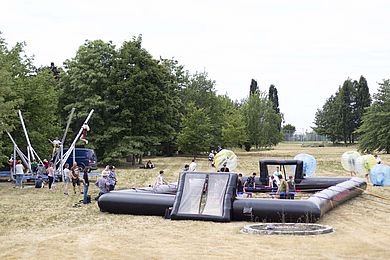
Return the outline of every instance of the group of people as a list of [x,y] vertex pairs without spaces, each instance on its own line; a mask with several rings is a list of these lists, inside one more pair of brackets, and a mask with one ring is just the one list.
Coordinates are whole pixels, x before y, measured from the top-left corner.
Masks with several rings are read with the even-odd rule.
[[[65,184],[65,190],[64,194],[69,196],[69,187],[70,183],[72,183],[74,195],[78,193],[85,195],[83,197],[83,204],[88,204],[90,201],[90,197],[88,194],[90,183],[89,178],[89,174],[92,170],[88,167],[85,167],[81,177],[81,171],[79,167],[78,167],[76,162],[69,170],[69,165],[70,164],[66,163],[64,168]],[[117,183],[117,179],[115,171],[115,166],[111,165],[107,165],[105,169],[102,171],[101,178],[98,179],[95,184],[99,189],[99,194],[95,199],[97,200],[101,195],[113,190],[114,190]],[[81,181],[83,184],[84,189],[82,193],[81,189]],[[76,186],[79,189],[76,192]]]
[[[281,171],[279,167],[277,167],[275,172],[269,177],[268,185],[267,187],[271,188],[273,195],[277,195],[281,199],[294,199],[296,190],[295,184],[293,176],[289,176],[288,180],[285,180]],[[237,195],[240,196],[246,195],[247,197],[251,198],[253,193],[252,193],[256,188],[256,174],[255,172],[244,181],[241,172],[238,176],[237,189]]]

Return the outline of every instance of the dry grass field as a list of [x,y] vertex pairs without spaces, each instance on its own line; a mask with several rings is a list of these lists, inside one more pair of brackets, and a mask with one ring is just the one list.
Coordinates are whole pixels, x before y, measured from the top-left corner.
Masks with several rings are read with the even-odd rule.
[[[72,207],[80,200],[82,195],[64,196],[64,187],[62,183],[57,184],[54,191],[50,191],[46,188],[40,190],[29,187],[22,189],[14,189],[11,184],[3,182],[0,186],[0,259],[153,259],[340,259],[390,259],[390,187],[374,187],[370,185],[364,194],[341,205],[324,216],[318,223],[332,226],[336,231],[330,234],[314,236],[264,236],[241,234],[240,230],[247,222],[218,223],[197,221],[172,221],[157,217],[107,214],[100,212],[95,202],[86,206]],[[297,154],[302,152],[312,154],[317,158],[317,176],[344,176],[349,175],[341,168],[340,159],[342,153],[353,148],[349,147],[303,147],[299,144],[281,144],[273,150],[268,151],[248,152],[236,151],[239,158],[239,167],[237,171],[247,175],[254,171],[258,171],[258,160],[268,158],[291,159]],[[146,170],[135,168],[118,168],[118,189],[151,185],[159,170],[164,170],[169,181],[177,180],[179,170],[192,158],[178,157],[159,157],[150,159],[156,164],[156,169]],[[206,158],[198,158],[198,170],[209,171]],[[390,155],[381,155],[383,163],[390,164]],[[94,197],[98,192],[96,187],[92,187],[90,192]]]

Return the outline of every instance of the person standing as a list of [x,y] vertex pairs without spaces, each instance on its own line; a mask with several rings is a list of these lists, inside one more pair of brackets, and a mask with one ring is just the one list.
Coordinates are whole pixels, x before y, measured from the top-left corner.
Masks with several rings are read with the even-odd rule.
[[293,179],[293,176],[289,176],[289,180],[287,181],[288,185],[288,193],[287,198],[290,199],[294,199],[295,195],[296,188],[295,183]]
[[381,159],[376,153],[374,156],[376,160],[377,164],[381,164]]
[[280,175],[278,176],[280,181],[278,189],[276,193],[279,197],[281,199],[286,199],[289,191],[289,187],[287,181],[285,180],[284,179],[282,175]]
[[244,183],[243,191],[244,191],[248,198],[251,198],[252,196],[252,192],[250,192],[249,193],[248,188],[251,189],[255,190],[255,180],[256,174],[257,173],[253,172],[252,176],[249,176]]
[[213,161],[214,163],[214,152],[212,149],[211,152],[209,154],[208,159],[208,163],[209,167],[213,167],[214,165]]
[[64,167],[63,173],[64,172],[65,189],[65,190],[64,194],[67,195],[69,194],[69,190],[70,176],[69,164],[67,162]]
[[10,174],[10,178],[8,180],[9,182],[14,180],[14,175],[13,177],[14,173],[14,164],[15,162],[13,158],[11,157],[9,161]]
[[192,172],[194,172],[196,169],[197,165],[195,161],[195,159],[193,159],[189,166],[189,170],[187,171]]
[[15,188],[19,186],[21,190],[23,187],[23,181],[24,171],[24,167],[21,162],[22,161],[18,160],[16,165],[15,166],[15,179],[16,177],[15,184]]
[[237,192],[237,196],[241,197],[243,194],[243,186],[242,175],[240,172],[238,175],[237,184],[237,188],[236,186]]
[[49,167],[49,163],[47,159],[44,159],[43,161],[43,165],[44,169],[43,170],[43,174],[47,175],[47,170]]
[[83,177],[84,194],[83,203],[84,205],[88,204],[88,197],[89,181],[89,177],[88,175],[91,171],[92,170],[88,167],[84,168]]
[[32,173],[33,175],[37,175],[38,173],[38,164],[36,160],[37,159],[33,159],[33,161],[31,163],[31,167]]
[[54,181],[54,173],[55,171],[53,166],[53,162],[50,162],[47,171],[49,182],[49,190],[52,190],[52,185]]
[[272,192],[276,192],[278,188],[278,185],[276,180],[274,176],[272,174],[269,178],[269,185],[267,186],[271,187],[272,191]]
[[274,177],[278,186],[280,184],[280,180],[282,180],[278,177],[283,175],[281,171],[280,172],[280,167],[278,166],[277,165],[276,170],[273,174]]
[[80,180],[80,171],[78,167],[76,166],[77,167],[72,167],[71,173],[71,177],[74,193],[75,195],[76,193],[76,186],[78,186],[78,190],[81,195]]

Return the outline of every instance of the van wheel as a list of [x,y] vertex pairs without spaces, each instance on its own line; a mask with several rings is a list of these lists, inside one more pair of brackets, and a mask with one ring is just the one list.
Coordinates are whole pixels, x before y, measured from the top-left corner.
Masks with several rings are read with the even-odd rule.
[[85,165],[83,164],[79,165],[78,166],[81,172],[84,171],[85,167]]

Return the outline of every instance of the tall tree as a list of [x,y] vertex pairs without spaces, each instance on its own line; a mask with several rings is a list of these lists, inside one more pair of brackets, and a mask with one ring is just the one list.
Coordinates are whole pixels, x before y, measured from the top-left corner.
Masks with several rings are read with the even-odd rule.
[[379,151],[385,151],[386,153],[390,153],[390,126],[389,122],[390,116],[390,81],[389,79],[379,84],[378,93],[374,94],[374,101],[372,105],[366,111],[363,116],[363,122],[357,132],[360,136],[359,141],[359,150],[371,152],[376,150]]
[[258,92],[259,92],[259,88],[256,80],[252,79],[251,78],[250,91],[250,95],[252,95]]
[[274,110],[277,114],[280,114],[279,103],[278,96],[278,92],[275,86],[270,84],[268,97],[271,102],[272,102],[272,106]]
[[250,96],[244,104],[243,108],[244,112],[249,143],[254,144],[257,148],[261,147],[265,147],[275,145],[282,139],[281,133],[278,131],[278,127],[281,123],[281,116],[275,113],[272,106],[271,102],[268,100],[266,95],[262,92],[258,92]]
[[110,42],[106,43],[100,40],[87,42],[81,46],[74,59],[67,61],[68,73],[61,79],[64,90],[63,100],[66,113],[73,107],[80,111],[72,128],[77,131],[89,110],[96,109],[91,121],[91,142],[90,146],[96,148],[99,157],[104,158],[103,162],[113,162],[130,155],[141,155],[147,151],[153,151],[162,146],[167,147],[174,144],[179,124],[181,103],[178,90],[177,81],[172,73],[174,68],[166,65],[175,65],[166,61],[156,61],[142,46],[142,37],[135,37],[130,41],[124,42],[120,49],[116,50],[114,45]]
[[354,126],[353,105],[353,101],[354,91],[352,81],[349,79],[347,79],[341,88],[337,97],[339,100],[340,107],[339,108],[339,119],[337,123],[338,128],[342,135],[345,145],[347,142],[352,143],[352,135],[355,129]]
[[[29,135],[31,143],[38,154],[43,157],[51,155],[51,145],[47,139],[52,138],[59,133],[56,125],[58,121],[58,83],[54,78],[52,74],[47,71],[36,72],[36,68],[32,65],[32,59],[28,57],[24,54],[25,43],[17,43],[13,48],[8,49],[4,40],[0,36],[0,142],[3,143],[0,154],[9,155],[12,151],[12,144],[3,130],[10,131],[18,145],[23,151],[26,146],[26,141],[17,112],[18,108],[22,111],[24,119]],[[6,156],[1,156],[3,161]]]
[[357,83],[355,80],[354,84],[356,93],[354,103],[355,129],[360,128],[361,124],[362,117],[366,108],[368,108],[371,104],[371,98],[367,81],[362,75]]

